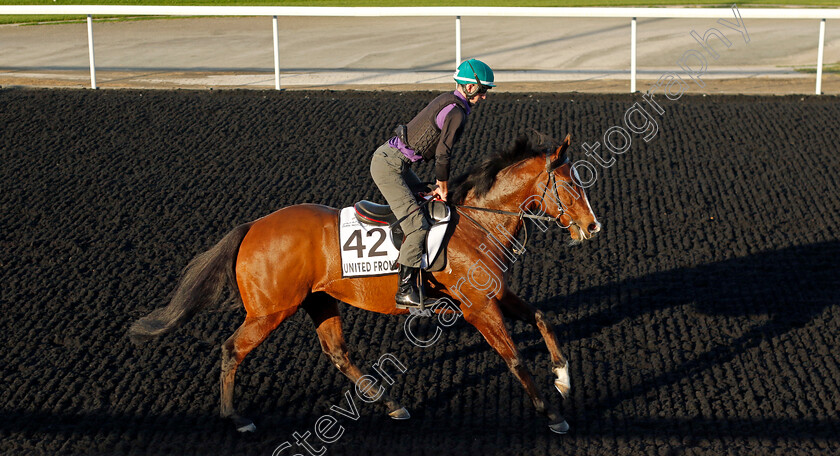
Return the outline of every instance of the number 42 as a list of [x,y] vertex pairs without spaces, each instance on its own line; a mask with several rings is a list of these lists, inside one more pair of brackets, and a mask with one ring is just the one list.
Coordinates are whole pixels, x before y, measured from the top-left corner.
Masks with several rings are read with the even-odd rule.
[[[363,243],[361,234],[361,230],[356,229],[353,232],[342,247],[342,250],[347,251],[356,251],[359,258],[363,258],[366,247]],[[387,236],[384,230],[380,228],[374,228],[367,232],[367,237],[370,237],[373,233],[377,233],[379,236],[370,250],[367,256],[370,257],[374,257],[387,256],[387,252],[378,250],[381,245],[385,240]]]

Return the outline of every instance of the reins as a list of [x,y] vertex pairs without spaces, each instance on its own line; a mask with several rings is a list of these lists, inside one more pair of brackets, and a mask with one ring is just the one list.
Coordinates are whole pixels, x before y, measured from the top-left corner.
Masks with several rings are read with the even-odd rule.
[[[555,176],[550,167],[551,161],[549,157],[549,153],[545,153],[546,165],[545,171],[548,175],[547,184],[544,186],[540,201],[544,201],[545,196],[550,184],[554,191],[559,213],[556,217],[537,215],[527,213],[523,210],[517,212],[472,206],[455,204],[448,204],[451,206],[460,209],[467,209],[498,214],[514,216],[518,217],[520,222],[527,218],[528,219],[537,220],[545,222],[554,222],[560,227],[565,229],[571,227],[572,221],[566,227],[560,222],[560,218],[565,214],[565,210],[560,200],[559,192]],[[412,211],[389,225],[389,229],[398,225],[412,214],[431,202],[435,198],[429,198]],[[479,222],[465,212],[461,211],[460,213],[481,230],[490,237],[494,237],[492,233]],[[528,234],[527,225],[523,223],[523,229],[525,232],[525,238],[521,245],[521,250],[514,245],[512,250],[517,255],[525,254],[525,249],[528,239]]]
[[[550,161],[549,154],[545,153],[546,165],[545,172],[549,175],[547,183],[544,187],[541,201],[544,200],[549,184],[553,187],[559,211],[558,217],[552,217],[541,215],[535,215],[527,213],[523,210],[517,212],[463,205],[451,204],[451,206],[461,209],[468,209],[486,212],[506,215],[517,216],[520,222],[525,218],[547,222],[555,222],[560,228],[569,228],[573,222],[571,220],[569,225],[565,226],[559,221],[561,216],[565,215],[565,210],[562,205],[557,187],[557,183],[554,174],[550,168]],[[520,249],[513,245],[513,252],[518,255],[524,254],[528,238],[527,225],[523,223],[523,228],[525,232],[525,239],[521,244],[522,248]],[[486,234],[493,237],[492,233],[485,227],[472,217],[462,211],[461,214],[474,224]]]
[[555,217],[535,215],[526,213],[523,211],[517,212],[507,211],[485,208],[463,205],[452,204],[453,207],[460,208],[469,209],[499,214],[511,215],[516,216],[522,218],[526,218],[543,221],[549,222],[556,221]]

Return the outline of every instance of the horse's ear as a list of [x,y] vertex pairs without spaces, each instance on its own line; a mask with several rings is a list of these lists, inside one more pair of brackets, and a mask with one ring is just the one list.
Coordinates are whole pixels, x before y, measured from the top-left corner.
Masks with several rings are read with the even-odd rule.
[[567,150],[571,141],[571,137],[568,133],[566,137],[561,144],[555,151],[552,155],[551,159],[554,161],[562,158],[565,159]]

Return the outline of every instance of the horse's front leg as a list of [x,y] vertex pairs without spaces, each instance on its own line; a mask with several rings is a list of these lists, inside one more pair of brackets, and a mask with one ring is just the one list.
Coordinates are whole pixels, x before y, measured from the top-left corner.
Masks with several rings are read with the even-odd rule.
[[554,329],[548,322],[544,313],[526,302],[509,290],[505,291],[499,302],[501,309],[506,316],[523,321],[538,328],[551,356],[552,364],[552,370],[556,376],[554,383],[556,389],[560,392],[564,399],[569,396],[570,388],[570,379],[568,371],[568,362],[561,352]]
[[569,427],[562,415],[557,411],[548,407],[536,387],[532,377],[521,357],[504,324],[501,312],[495,299],[479,312],[465,314],[465,320],[478,329],[492,348],[500,354],[513,374],[519,379],[533,403],[537,411],[549,419],[549,427],[554,432],[563,434],[567,432]]

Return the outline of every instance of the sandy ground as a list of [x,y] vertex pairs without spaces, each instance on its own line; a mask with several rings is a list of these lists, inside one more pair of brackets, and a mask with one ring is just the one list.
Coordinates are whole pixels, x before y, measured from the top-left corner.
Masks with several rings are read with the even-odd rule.
[[[317,89],[403,90],[419,87],[432,90],[451,87],[451,71],[455,63],[454,20],[447,18],[279,18],[281,87],[288,89]],[[103,88],[274,88],[272,24],[270,18],[188,18],[94,23],[94,32],[97,85]],[[629,21],[614,19],[468,18],[462,19],[462,58],[478,57],[495,68],[500,91],[629,92],[630,32]],[[706,54],[705,88],[693,87],[694,93],[717,93],[814,94],[816,75],[797,72],[794,68],[816,65],[819,22],[804,20],[756,20],[744,22],[748,37],[709,20],[665,19],[639,19],[638,24],[637,89],[643,90],[664,73],[681,70],[677,62],[689,51],[703,49],[689,34],[694,31],[701,35],[713,28],[722,30],[730,45],[713,38],[709,41],[719,58]],[[0,26],[0,86],[63,87],[91,87],[86,24],[72,23],[40,26]],[[824,58],[825,64],[840,61],[840,30],[827,25]],[[822,91],[828,94],[840,93],[837,75],[825,74]]]
[[[184,72],[131,73],[127,72],[98,72],[97,77],[98,88],[105,89],[131,88],[136,89],[193,89],[197,90],[216,89],[274,89],[274,74],[255,74]],[[813,95],[815,90],[814,78],[752,78],[709,80],[703,90],[691,85],[688,93],[727,94],[772,94],[779,95],[802,94]],[[630,82],[625,80],[605,79],[601,80],[580,80],[506,83],[496,88],[495,92],[570,92],[593,93],[629,93]],[[90,88],[90,73],[76,72],[0,73],[0,87],[63,88]],[[340,90],[377,91],[446,90],[453,86],[448,83],[345,84],[341,83],[317,83],[289,85],[281,83],[282,90]],[[840,75],[828,74],[823,76],[822,94],[840,94]],[[637,80],[637,90],[643,91],[656,82],[655,80]]]

